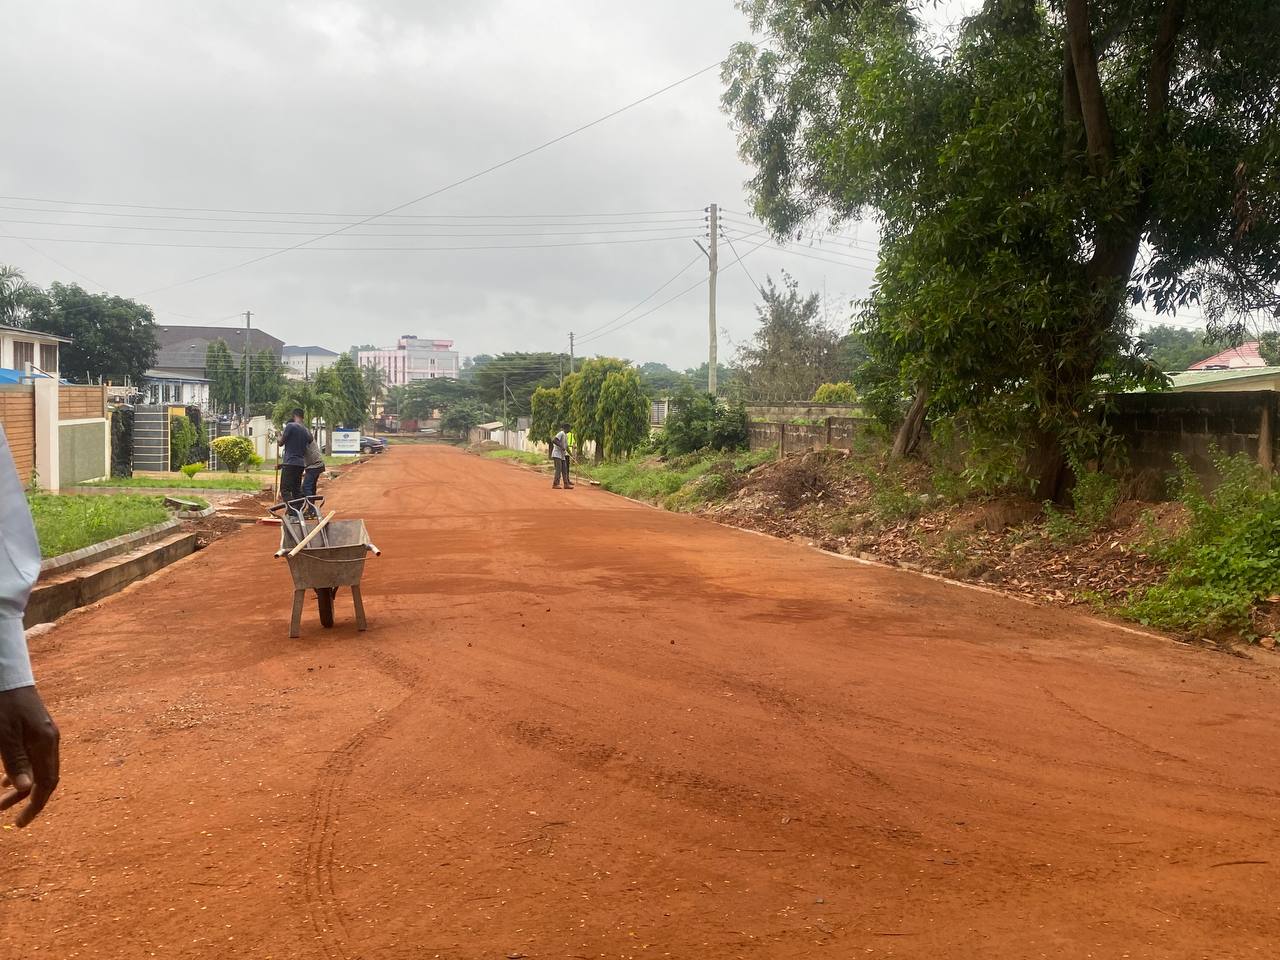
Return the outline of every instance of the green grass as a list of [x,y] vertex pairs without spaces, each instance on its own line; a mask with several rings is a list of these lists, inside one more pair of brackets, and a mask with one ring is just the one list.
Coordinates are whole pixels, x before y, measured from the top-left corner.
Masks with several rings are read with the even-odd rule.
[[550,466],[550,458],[542,454],[519,451],[508,449],[497,449],[485,451],[483,455],[494,459],[513,461],[535,466]]
[[42,556],[47,558],[63,554],[165,521],[170,517],[161,497],[130,494],[100,496],[31,494],[28,501],[34,520]]
[[181,474],[175,474],[169,478],[145,477],[113,477],[108,479],[91,481],[81,485],[146,489],[207,489],[257,491],[263,487],[260,479],[251,475],[230,475],[212,472],[199,474],[190,479]]

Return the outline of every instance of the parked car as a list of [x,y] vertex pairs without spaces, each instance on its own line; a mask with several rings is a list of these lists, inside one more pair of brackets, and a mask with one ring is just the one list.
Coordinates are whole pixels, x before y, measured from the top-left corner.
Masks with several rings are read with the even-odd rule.
[[387,445],[386,441],[377,437],[362,436],[360,439],[360,449],[362,454],[372,454],[385,452]]

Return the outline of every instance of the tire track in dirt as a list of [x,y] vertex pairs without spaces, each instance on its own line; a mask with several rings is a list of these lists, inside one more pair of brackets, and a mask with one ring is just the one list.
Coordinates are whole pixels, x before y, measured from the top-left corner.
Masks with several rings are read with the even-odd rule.
[[334,882],[334,859],[340,808],[356,763],[370,740],[383,736],[415,698],[422,678],[420,671],[375,646],[367,645],[362,652],[368,661],[391,679],[409,689],[407,695],[388,712],[359,730],[323,764],[312,790],[309,836],[303,868],[302,888],[306,912],[326,960],[361,960],[362,954],[351,951],[347,919]]

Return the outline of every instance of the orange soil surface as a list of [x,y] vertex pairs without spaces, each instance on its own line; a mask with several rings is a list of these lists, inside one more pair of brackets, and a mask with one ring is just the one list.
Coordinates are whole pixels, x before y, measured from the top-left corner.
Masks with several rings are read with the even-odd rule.
[[328,491],[341,516],[364,518],[383,553],[364,572],[370,630],[356,632],[348,594],[339,595],[337,627],[323,631],[309,602],[301,640],[286,637],[292,586],[272,528],[249,528],[64,621],[32,643],[43,691],[64,735],[64,783],[46,815],[27,831],[0,830],[0,957],[363,960],[507,958],[1272,958],[1280,941],[1280,753],[1275,749],[1276,663],[1201,652],[1078,616],[821,555],[810,549],[635,505],[597,490],[553,491],[542,477],[443,447],[402,447],[359,469]]

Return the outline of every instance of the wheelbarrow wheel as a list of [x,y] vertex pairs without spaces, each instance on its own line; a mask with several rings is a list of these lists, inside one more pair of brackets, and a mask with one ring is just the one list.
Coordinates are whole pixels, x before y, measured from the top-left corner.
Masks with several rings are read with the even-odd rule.
[[324,628],[333,628],[334,620],[334,602],[335,588],[322,588],[316,590],[320,622]]

